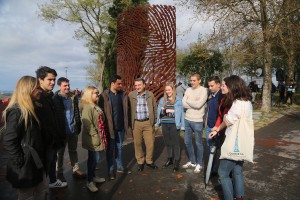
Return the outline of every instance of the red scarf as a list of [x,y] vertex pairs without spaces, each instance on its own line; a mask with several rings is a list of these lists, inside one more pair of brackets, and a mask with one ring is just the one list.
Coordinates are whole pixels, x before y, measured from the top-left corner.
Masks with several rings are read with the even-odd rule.
[[103,145],[105,150],[107,150],[108,144],[107,139],[107,135],[105,131],[105,124],[104,122],[101,114],[98,114],[98,130],[101,142]]

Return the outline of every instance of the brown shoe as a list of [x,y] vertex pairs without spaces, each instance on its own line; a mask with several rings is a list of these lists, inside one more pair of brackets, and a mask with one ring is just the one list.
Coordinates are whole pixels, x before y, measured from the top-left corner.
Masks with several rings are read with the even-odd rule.
[[86,178],[86,174],[82,172],[78,169],[79,170],[77,170],[73,172],[73,176],[77,178]]

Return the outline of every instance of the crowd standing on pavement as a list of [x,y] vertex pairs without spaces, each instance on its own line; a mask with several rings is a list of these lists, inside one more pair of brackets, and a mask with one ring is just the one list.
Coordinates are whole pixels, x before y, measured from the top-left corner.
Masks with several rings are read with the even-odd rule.
[[[232,76],[224,78],[221,85],[220,77],[214,76],[208,79],[208,88],[203,87],[200,74],[193,74],[190,78],[190,87],[184,90],[181,84],[176,87],[174,83],[168,82],[164,85],[164,95],[157,103],[153,93],[146,89],[145,79],[138,78],[133,81],[135,90],[127,94],[122,88],[122,77],[114,74],[110,79],[110,87],[101,93],[95,86],[89,86],[81,93],[77,88],[73,94],[70,89],[70,81],[64,77],[57,79],[58,91],[53,93],[57,75],[56,70],[42,65],[36,72],[36,77],[24,76],[18,82],[10,102],[2,114],[6,127],[4,133],[4,146],[10,154],[11,158],[8,164],[7,179],[19,192],[19,199],[49,199],[49,188],[63,188],[68,186],[63,174],[65,148],[68,147],[73,175],[77,178],[86,178],[87,189],[92,192],[99,191],[97,183],[102,183],[108,180],[114,180],[117,173],[128,174],[132,173],[122,159],[122,147],[125,135],[132,132],[137,168],[137,172],[142,172],[145,166],[153,170],[159,169],[153,158],[156,127],[161,126],[165,145],[167,150],[167,159],[162,168],[173,166],[171,171],[176,172],[180,169],[180,132],[184,130],[184,141],[189,161],[182,165],[183,169],[192,168],[194,173],[199,174],[203,167],[203,158],[204,150],[201,133],[205,132],[208,154],[214,141],[220,150],[226,134],[230,134],[230,127],[239,120],[241,113],[241,107],[245,105],[248,118],[252,118],[252,109],[251,100],[255,99],[256,88],[254,81],[248,88],[242,79],[236,76]],[[221,183],[225,199],[243,199],[244,193],[243,161],[221,159],[217,157],[214,163],[213,172],[218,173]],[[81,132],[82,139],[82,147],[87,150],[87,173],[80,170],[77,152],[78,137]],[[98,177],[96,171],[102,151],[105,151],[107,166],[107,177]],[[291,100],[295,91],[295,85],[292,79],[288,84],[286,98],[281,95],[285,93],[279,90],[281,101]],[[15,169],[24,169],[32,173],[17,174]],[[27,181],[15,183],[16,177],[20,177]],[[26,160],[26,154],[30,155],[30,161]],[[143,152],[143,141],[147,151]],[[196,150],[194,149],[193,138],[196,144]],[[234,179],[229,178],[231,173]]]

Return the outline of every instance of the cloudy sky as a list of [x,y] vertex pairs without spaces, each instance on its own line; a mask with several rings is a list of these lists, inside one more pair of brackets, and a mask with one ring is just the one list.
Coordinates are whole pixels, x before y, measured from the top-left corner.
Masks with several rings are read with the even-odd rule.
[[[84,67],[88,65],[92,57],[84,46],[84,41],[79,41],[73,38],[76,26],[61,22],[56,22],[53,26],[41,20],[38,16],[38,9],[37,5],[47,2],[49,0],[29,0],[25,1],[15,0],[0,0],[0,91],[13,90],[17,80],[24,75],[30,75],[35,76],[35,70],[40,66],[45,65],[56,69],[58,76],[66,76],[66,68],[67,70],[67,76],[70,80],[72,89],[78,88],[82,89],[89,84]],[[198,33],[204,34],[208,33],[210,28],[207,23],[200,22],[196,23],[192,26],[192,30],[187,33],[186,32],[191,25],[190,20],[190,12],[177,7],[177,46],[180,48],[186,48],[189,43],[197,41]],[[150,4],[155,4],[176,5],[172,0],[150,0]]]

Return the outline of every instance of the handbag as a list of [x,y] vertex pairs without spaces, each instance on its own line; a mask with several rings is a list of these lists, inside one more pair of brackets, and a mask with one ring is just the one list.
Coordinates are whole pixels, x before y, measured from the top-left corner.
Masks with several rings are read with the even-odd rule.
[[226,135],[225,140],[221,148],[221,154],[220,159],[226,159],[238,161],[246,161],[253,162],[254,140],[254,129],[253,120],[251,119],[247,119],[245,115],[245,109],[243,109],[243,112],[240,118],[237,122],[232,125],[230,133]]

